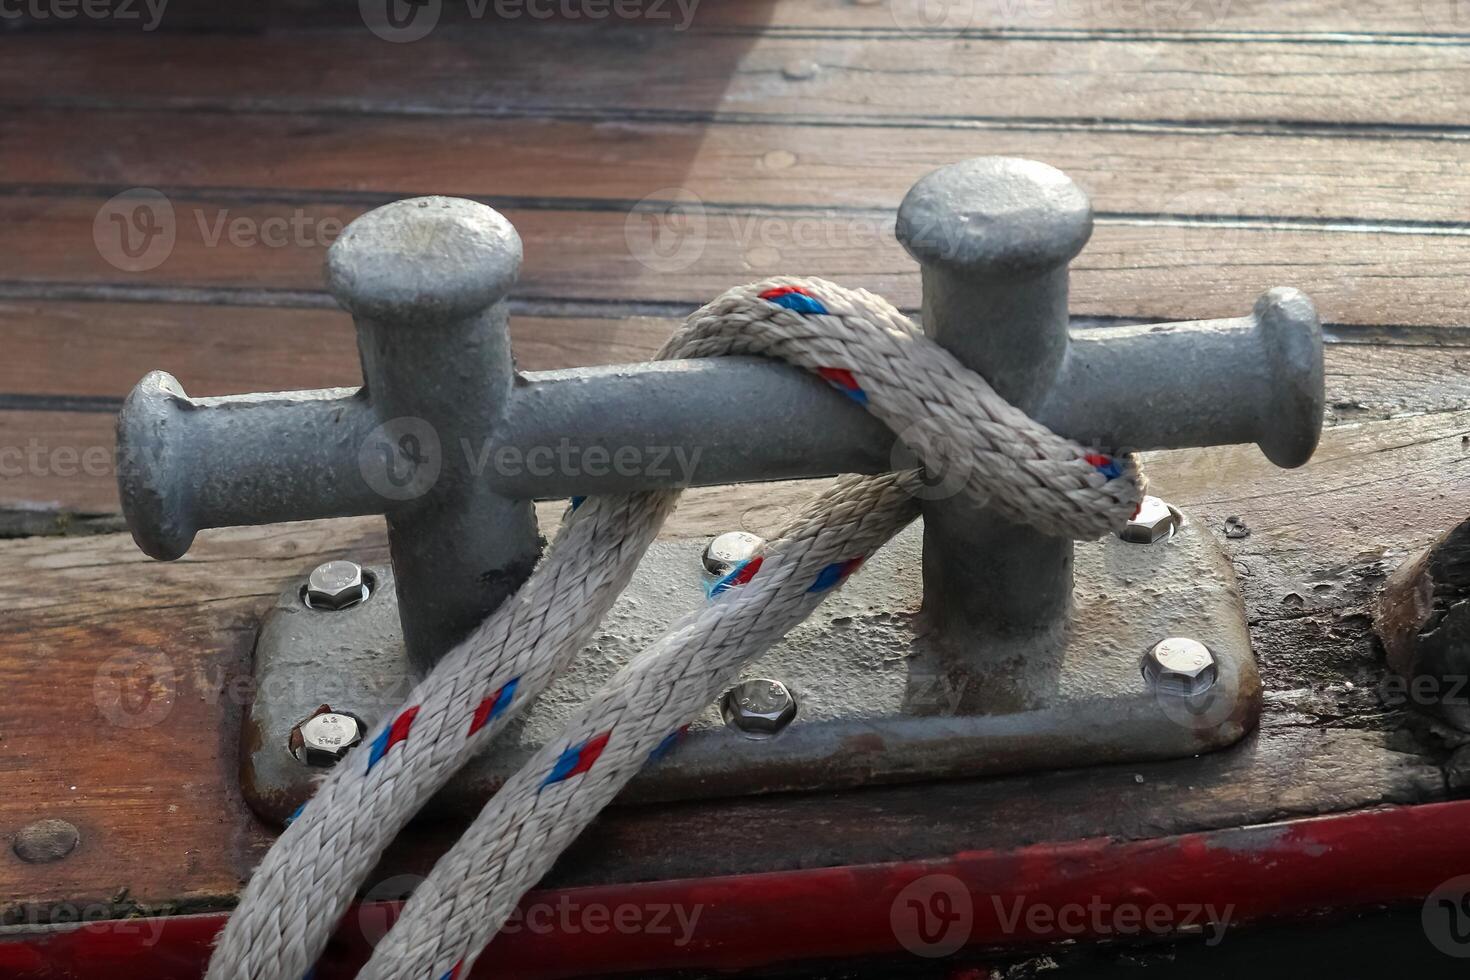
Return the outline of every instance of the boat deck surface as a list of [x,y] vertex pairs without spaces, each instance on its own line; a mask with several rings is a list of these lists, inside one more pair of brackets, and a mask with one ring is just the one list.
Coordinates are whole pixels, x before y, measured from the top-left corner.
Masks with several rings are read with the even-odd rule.
[[[919,272],[891,236],[893,210],[914,179],[944,163],[987,153],[1039,158],[1069,172],[1095,199],[1097,232],[1073,266],[1072,313],[1090,324],[1237,316],[1270,286],[1297,285],[1315,298],[1327,333],[1328,422],[1316,458],[1301,470],[1277,471],[1251,446],[1154,454],[1147,462],[1156,491],[1221,533],[1248,602],[1267,698],[1262,729],[1228,752],[1174,763],[608,811],[554,870],[549,885],[592,885],[915,859],[1079,838],[1140,839],[1449,797],[1441,750],[1377,697],[1384,661],[1370,634],[1370,602],[1388,570],[1462,518],[1470,495],[1470,15],[1462,2],[957,3],[967,16],[918,27],[875,1],[704,2],[687,31],[670,22],[447,22],[413,45],[386,44],[346,15],[277,10],[278,23],[232,33],[34,31],[0,33],[0,531],[0,838],[48,816],[76,824],[82,843],[65,861],[31,866],[0,853],[0,920],[35,923],[60,906],[99,903],[121,915],[226,910],[272,837],[239,796],[239,678],[248,677],[255,623],[285,582],[325,557],[387,558],[380,519],[206,531],[185,559],[166,565],[144,558],[121,528],[111,466],[113,413],[147,370],[167,369],[194,395],[360,384],[352,325],[322,289],[322,254],[340,224],[390,199],[432,193],[474,197],[504,211],[525,239],[525,270],[512,298],[512,332],[523,369],[638,361],[652,353],[680,316],[730,285],[771,274],[820,275],[918,307]],[[131,273],[110,262],[95,219],[112,196],[136,186],[161,190],[176,213],[173,252],[157,267]],[[699,200],[707,218],[703,247],[682,272],[649,269],[628,245],[629,209],[643,200]],[[773,524],[810,484],[691,491],[664,535],[682,537]],[[131,697],[167,701],[161,721],[126,731],[108,723],[98,705],[99,677],[161,655],[168,672]],[[398,845],[376,878],[424,869],[455,828],[425,824]],[[280,218],[295,228],[280,245],[230,233],[239,218],[255,229]],[[1243,518],[1250,536],[1224,539],[1228,516]]]

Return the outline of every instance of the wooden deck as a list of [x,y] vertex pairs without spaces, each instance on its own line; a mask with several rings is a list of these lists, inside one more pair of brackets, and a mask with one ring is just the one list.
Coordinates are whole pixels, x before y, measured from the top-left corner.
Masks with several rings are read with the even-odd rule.
[[[110,459],[113,412],[147,369],[168,369],[195,395],[359,383],[351,323],[321,290],[323,248],[340,224],[389,199],[433,192],[478,198],[507,213],[526,242],[525,272],[513,296],[515,346],[524,369],[638,360],[653,351],[680,315],[731,284],[776,272],[820,275],[918,305],[918,271],[891,237],[893,211],[911,182],[936,166],[983,153],[1034,157],[1064,168],[1095,196],[1098,231],[1073,268],[1073,313],[1093,323],[1241,315],[1267,287],[1297,285],[1316,299],[1328,336],[1328,429],[1311,465],[1278,472],[1249,447],[1157,454],[1148,464],[1159,492],[1216,528],[1238,514],[1252,534],[1229,542],[1249,604],[1268,697],[1264,728],[1232,752],[1182,763],[804,797],[681,805],[677,846],[657,808],[609,812],[553,872],[555,883],[603,883],[909,858],[1086,836],[1132,839],[1447,797],[1442,749],[1377,699],[1383,657],[1369,635],[1369,602],[1386,572],[1470,511],[1470,8],[1460,2],[972,2],[970,20],[918,29],[873,0],[704,0],[687,32],[666,23],[447,22],[416,44],[385,44],[349,17],[280,6],[269,31],[234,34],[51,31],[0,33],[0,531],[0,647],[0,838],[48,816],[75,823],[82,843],[65,861],[32,866],[0,853],[0,922],[44,922],[63,903],[103,903],[119,913],[225,909],[271,837],[243,805],[237,786],[238,677],[247,674],[256,618],[285,582],[325,555],[384,556],[381,522],[365,520],[205,532],[180,563],[147,561],[118,529]],[[140,273],[110,265],[93,236],[96,214],[115,193],[141,185],[163,191],[174,207],[178,240],[166,262]],[[708,241],[687,271],[662,275],[637,262],[624,231],[633,204],[681,194],[704,202]],[[691,493],[666,533],[693,537],[773,516],[810,486]],[[381,876],[424,867],[453,828],[421,827],[386,861]],[[279,248],[214,234],[234,219],[295,221],[306,230]],[[152,726],[122,731],[108,721],[108,698],[154,698],[168,710]],[[137,664],[163,665],[139,691]]]

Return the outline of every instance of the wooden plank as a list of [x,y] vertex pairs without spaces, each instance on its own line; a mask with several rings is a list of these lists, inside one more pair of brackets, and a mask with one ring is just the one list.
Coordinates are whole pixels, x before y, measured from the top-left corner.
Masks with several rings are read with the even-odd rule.
[[15,509],[33,511],[83,513],[115,513],[120,509],[115,482],[115,420],[112,414],[96,413],[28,411],[0,411],[0,510]]
[[859,28],[881,30],[896,25],[905,30],[1010,30],[1029,28],[1077,31],[1201,32],[1220,33],[1239,31],[1263,32],[1414,33],[1465,33],[1470,19],[1456,0],[1428,0],[1412,4],[1346,4],[1332,0],[1175,0],[1097,3],[1080,0],[974,0],[958,3],[934,24],[937,15],[931,10],[923,21],[918,20],[915,0],[890,0],[884,3],[856,3],[845,0],[783,0],[763,10],[761,4],[719,4],[705,10],[705,16],[719,24],[726,20],[751,26],[788,27]]
[[[437,22],[440,30],[482,22],[499,28],[519,20],[551,21],[573,25],[610,20],[650,29],[706,31],[793,31],[896,32],[919,35],[953,32],[1043,31],[1060,33],[1225,34],[1240,32],[1347,35],[1465,33],[1467,18],[1454,0],[1428,0],[1416,4],[1351,6],[1319,0],[1129,0],[1105,3],[1082,0],[961,0],[938,10],[923,10],[917,0],[744,0],[738,2],[657,0],[615,5],[597,0],[560,0],[550,3],[503,1],[498,3],[444,5]],[[60,20],[42,8],[17,8],[4,20],[4,31],[90,30],[149,31],[247,30],[362,26],[356,6],[319,0],[282,0],[245,9],[211,0],[172,0],[157,21],[145,11],[109,18]],[[620,17],[615,11],[626,6],[637,13]]]
[[[1328,429],[1312,461],[1299,471],[1278,470],[1248,447],[1219,447],[1205,450],[1150,454],[1147,465],[1156,475],[1156,490],[1187,512],[1197,513],[1221,532],[1225,516],[1240,516],[1252,533],[1231,548],[1240,574],[1249,581],[1254,607],[1261,618],[1288,620],[1306,611],[1340,606],[1345,593],[1365,597],[1363,587],[1376,588],[1378,581],[1361,581],[1360,570],[1379,578],[1407,555],[1462,519],[1470,483],[1470,414],[1446,412],[1393,421],[1344,424]],[[1378,455],[1392,459],[1391,467],[1378,467]]]
[[[360,385],[362,380],[354,330],[349,315],[337,310],[214,306],[179,303],[95,303],[39,301],[0,302],[0,347],[9,355],[0,369],[0,397],[18,395],[50,398],[63,403],[68,396],[120,399],[150,370],[165,370],[177,377],[191,396]],[[647,360],[672,330],[676,321],[652,317],[590,318],[513,315],[510,328],[519,368],[530,371]]]
[[1264,37],[1251,44],[1135,39],[911,39],[906,37],[706,35],[694,41],[684,32],[517,23],[500,30],[435,32],[415,44],[412,58],[361,29],[237,37],[147,35],[25,36],[12,40],[0,69],[3,103],[128,108],[159,107],[234,110],[550,115],[604,118],[708,118],[713,115],[945,123],[982,118],[1162,123],[1319,123],[1462,128],[1464,99],[1470,90],[1460,44],[1342,44]]
[[780,0],[776,2],[705,3],[698,7],[693,24],[696,29],[743,29],[775,31],[801,29],[927,33],[1039,30],[1063,32],[1138,32],[1151,35],[1181,32],[1219,35],[1237,32],[1264,32],[1294,35],[1309,32],[1328,32],[1341,36],[1359,36],[1371,33],[1437,35],[1466,33],[1470,28],[1470,16],[1456,0],[1428,0],[1404,4],[1356,4],[1327,0],[1115,0],[1109,3],[1086,0],[964,0],[924,9],[918,0]]
[[[1100,221],[1089,247],[1072,264],[1073,315],[1187,320],[1244,313],[1259,293],[1276,285],[1294,285],[1308,290],[1328,324],[1443,326],[1470,323],[1470,301],[1460,286],[1470,258],[1470,234],[1335,230],[1246,221],[1225,224],[1184,218],[1120,218]],[[918,269],[892,237],[892,211],[798,211],[702,206],[689,217],[668,220],[658,211],[504,209],[525,242],[526,258],[514,296],[559,302],[570,300],[661,304],[690,310],[737,283],[777,274],[815,275],[877,291],[902,307],[915,308],[919,300]],[[176,239],[160,266],[143,272],[122,271],[117,226],[97,221],[104,199],[38,194],[0,198],[0,280],[134,289],[157,285],[229,291],[273,290],[320,291],[324,250],[348,221],[386,196],[354,205],[290,200],[278,202],[176,195],[158,220],[174,228]]]
[[[1184,32],[1218,36],[1235,32],[1327,33],[1347,39],[1379,34],[1463,34],[1470,29],[1470,19],[1456,0],[1429,0],[1406,4],[1345,4],[1331,0],[1071,0],[963,0],[923,10],[918,0],[694,0],[688,30],[699,31],[758,30],[768,32],[819,30],[929,34],[1039,30],[1068,34],[1134,32],[1152,35]],[[446,5],[438,22],[447,28],[485,20],[501,27],[509,21],[530,18],[534,8],[542,19],[562,18],[571,23],[614,19],[605,5],[571,1],[557,4],[511,3],[488,5],[484,14],[476,17],[470,5]],[[285,0],[272,5],[275,26],[350,27],[360,23],[350,5],[325,4],[315,0]],[[673,0],[647,0],[627,23],[650,29],[678,29],[686,20]]]
[[[35,407],[0,410],[0,509],[84,514],[115,513],[118,509],[113,461],[115,412],[121,398],[151,369],[169,370],[191,394],[204,395],[362,384],[355,339],[348,315],[327,310],[261,309],[155,304],[0,303],[0,347],[13,354],[0,369],[0,399]],[[516,316],[511,324],[518,365],[526,371],[647,360],[673,328],[673,321],[650,318],[574,319]],[[35,528],[33,520],[15,526]]]
[[[1340,426],[1329,430],[1317,460],[1298,471],[1273,471],[1244,448],[1158,455],[1149,465],[1157,486],[1212,527],[1229,514],[1244,514],[1255,530],[1247,540],[1226,542],[1243,572],[1242,587],[1258,621],[1255,637],[1265,671],[1270,711],[1265,731],[1232,753],[1178,763],[828,795],[680,805],[677,840],[658,807],[606,813],[560,866],[554,882],[606,882],[903,858],[1040,840],[1107,835],[1139,837],[1443,796],[1443,778],[1433,759],[1393,732],[1397,721],[1378,706],[1372,680],[1382,668],[1368,646],[1363,608],[1385,566],[1461,516],[1470,470],[1461,435],[1470,430],[1470,411]],[[51,866],[8,862],[0,879],[0,907],[9,920],[43,920],[54,903],[96,900],[143,908],[224,906],[269,837],[244,809],[235,790],[239,686],[257,617],[284,583],[324,555],[384,556],[380,524],[366,519],[204,533],[192,555],[177,563],[147,562],[123,536],[0,542],[0,602],[8,623],[0,638],[0,678],[14,712],[1,733],[6,750],[0,765],[0,835],[49,816],[81,827],[83,843],[72,857]],[[667,534],[708,534],[756,504],[769,508],[779,489],[692,492]],[[423,864],[453,830],[424,826],[409,835],[375,879]],[[1330,590],[1311,589],[1302,606],[1282,602],[1282,587],[1305,574],[1336,579]],[[748,831],[731,837],[732,820]]]
[[[877,133],[865,128],[802,125],[662,123],[463,118],[447,126],[442,119],[418,117],[131,112],[18,108],[0,119],[0,155],[8,185],[65,187],[266,190],[310,200],[313,192],[406,195],[433,193],[504,200],[615,201],[622,206],[650,195],[667,198],[676,187],[708,203],[742,206],[895,208],[914,181],[935,167],[982,153],[1041,159],[1065,171],[1094,196],[1102,216],[1272,217],[1321,222],[1449,225],[1470,222],[1470,142],[1402,134],[1353,139],[1284,135],[1100,130],[1080,140],[1076,133],[1037,128],[975,130],[900,126]],[[190,133],[188,154],[155,137],[160,124]]]
[[[347,314],[335,310],[217,306],[177,303],[0,301],[0,347],[10,354],[0,369],[0,398],[25,395],[33,408],[52,400],[54,408],[111,410],[105,399],[121,399],[146,372],[156,369],[172,372],[192,395],[211,395],[361,384],[355,337]],[[1331,344],[1326,349],[1328,401],[1332,420],[1353,420],[1461,407],[1470,392],[1470,348]],[[519,368],[530,371],[642,361],[652,356],[678,323],[667,317],[554,317],[514,314],[509,322]],[[67,398],[103,397],[99,405],[67,405]],[[1459,340],[1461,332],[1444,335]]]

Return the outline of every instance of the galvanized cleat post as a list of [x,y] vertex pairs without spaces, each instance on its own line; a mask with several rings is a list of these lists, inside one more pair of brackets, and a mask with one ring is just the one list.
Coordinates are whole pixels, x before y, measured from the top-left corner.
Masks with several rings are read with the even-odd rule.
[[[1068,348],[1068,262],[1083,248],[1092,230],[1092,208],[1086,195],[1063,173],[1038,162],[1005,158],[979,158],[934,171],[914,185],[899,208],[896,232],[901,243],[921,263],[924,330],[1023,411],[1035,415],[1057,382]],[[941,497],[925,503],[924,609],[944,634],[1057,631],[1064,628],[1072,597],[1072,542],[1017,524],[961,500]]]
[[[1250,318],[1070,331],[1067,264],[1087,244],[1093,225],[1090,200],[1064,173],[1035,161],[990,157],[970,160],[934,171],[916,183],[899,207],[897,238],[922,266],[924,329],[1016,405],[1061,433],[1105,451],[1128,451],[1256,442],[1278,466],[1300,466],[1315,448],[1324,404],[1320,329],[1310,301],[1296,290],[1276,289],[1260,298]],[[954,636],[1055,633],[1065,626],[1072,596],[1073,544],[941,495],[925,504],[925,611],[942,633]]]
[[119,418],[119,483],[124,512],[140,547],[155,558],[174,559],[185,553],[200,528],[380,513],[387,515],[406,640],[418,669],[426,669],[518,587],[540,554],[532,503],[502,495],[476,472],[474,449],[502,425],[514,377],[504,300],[522,261],[520,237],[505,219],[485,205],[443,197],[391,203],[354,222],[328,252],[327,281],[341,305],[354,314],[365,385],[361,390],[342,389],[190,400],[172,376],[154,371],[135,388]]
[[424,671],[517,589],[539,559],[540,543],[532,501],[504,496],[475,472],[475,447],[502,425],[515,378],[504,297],[517,279],[523,253],[519,236],[507,220],[486,206],[462,200],[435,197],[396,202],[355,220],[327,253],[327,283],[340,304],[354,315],[366,388],[380,426],[378,439],[368,439],[358,456],[364,478],[394,504],[386,514],[404,636],[417,667]]

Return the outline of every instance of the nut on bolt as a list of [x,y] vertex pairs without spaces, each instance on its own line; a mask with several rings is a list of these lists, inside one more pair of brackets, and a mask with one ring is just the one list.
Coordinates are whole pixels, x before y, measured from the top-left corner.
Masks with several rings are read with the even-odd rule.
[[315,609],[338,610],[359,604],[367,599],[370,593],[370,583],[362,568],[354,562],[345,560],[334,560],[319,565],[310,574],[302,594],[303,600],[308,607]]
[[309,766],[324,767],[335,765],[348,750],[362,741],[363,725],[354,715],[334,711],[327,705],[323,705],[309,717],[294,727],[289,736],[288,749],[297,760]]
[[769,679],[755,679],[740,683],[727,692],[721,702],[721,711],[725,723],[750,738],[757,739],[769,738],[784,729],[794,718],[797,712],[797,701],[785,685],[778,681]]
[[707,545],[701,558],[706,580],[720,579],[730,572],[735,565],[754,556],[764,544],[764,539],[757,535],[743,531],[733,531],[718,535]]
[[1194,696],[1209,690],[1217,680],[1218,668],[1214,655],[1204,644],[1194,639],[1182,637],[1169,637],[1154,645],[1145,656],[1143,663],[1143,675],[1157,692],[1182,696]]
[[1140,544],[1151,544],[1171,537],[1182,523],[1182,515],[1173,507],[1158,497],[1145,496],[1136,515],[1130,519],[1123,529],[1118,532],[1119,537],[1126,542]]

